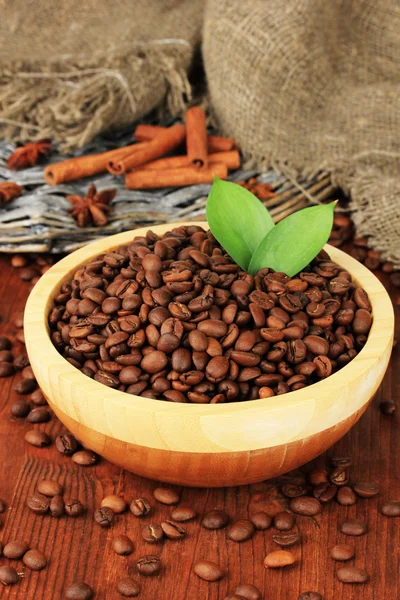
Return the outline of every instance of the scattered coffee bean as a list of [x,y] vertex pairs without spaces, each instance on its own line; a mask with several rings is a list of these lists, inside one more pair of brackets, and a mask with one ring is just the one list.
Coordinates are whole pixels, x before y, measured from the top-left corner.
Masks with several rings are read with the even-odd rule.
[[65,503],[63,497],[59,495],[55,495],[57,496],[52,497],[50,502],[49,509],[52,516],[56,518],[59,518],[64,514],[65,510]]
[[9,377],[14,374],[14,367],[12,363],[10,362],[1,361],[0,364],[0,377]]
[[72,460],[77,464],[81,466],[90,466],[96,464],[98,460],[98,455],[93,452],[89,450],[81,450],[76,452],[72,456]]
[[0,336],[0,350],[10,350],[12,346],[10,339],[4,336]]
[[6,558],[13,559],[20,559],[30,548],[29,544],[23,540],[15,540],[10,542],[9,542],[4,546],[3,550],[3,554]]
[[45,568],[47,564],[47,559],[43,552],[36,549],[31,549],[26,552],[23,557],[23,562],[25,566],[34,571],[39,571]]
[[27,498],[27,505],[31,510],[37,514],[46,514],[49,510],[50,500],[48,497],[41,494],[35,491],[32,495]]
[[31,395],[30,398],[33,403],[38,406],[43,406],[47,405],[47,401],[43,393],[40,389],[36,389]]
[[206,581],[210,582],[214,582],[218,581],[224,577],[224,573],[220,566],[212,561],[206,560],[201,560],[196,562],[193,568],[195,574],[200,578]]
[[170,521],[165,521],[161,523],[161,528],[167,538],[172,540],[176,540],[181,539],[186,536],[186,530],[179,525]]
[[154,556],[146,556],[139,559],[136,564],[137,571],[142,575],[147,576],[152,576],[156,575],[160,572],[161,568],[161,561],[159,557]]
[[242,519],[235,522],[228,526],[227,531],[227,538],[231,540],[236,542],[240,542],[245,541],[249,539],[254,535],[255,529],[254,524],[249,520]]
[[387,502],[386,502],[382,505],[381,510],[382,514],[388,517],[399,517],[400,515],[400,501],[396,500],[391,500]]
[[259,511],[261,512],[256,513],[250,517],[250,519],[254,526],[256,530],[263,531],[268,529],[272,524],[272,518],[269,514],[264,511]]
[[11,406],[10,413],[11,411],[12,416],[19,418],[24,418],[28,415],[30,411],[30,407],[28,403],[24,400],[21,399],[14,402]]
[[131,502],[130,506],[130,510],[135,516],[140,518],[145,516],[149,513],[151,509],[151,505],[147,498],[136,498]]
[[274,527],[280,531],[288,531],[294,527],[295,521],[294,515],[286,511],[281,511],[275,515],[274,520]]
[[2,565],[0,568],[0,582],[4,587],[10,586],[16,584],[19,580],[19,576],[15,568],[7,565]]
[[20,371],[30,364],[29,357],[25,354],[20,354],[14,359],[13,364],[15,370]]
[[134,549],[134,545],[131,539],[126,535],[120,535],[113,538],[112,543],[113,550],[120,555],[128,555],[132,553]]
[[1,350],[0,353],[0,362],[13,363],[14,359],[14,357],[11,351],[7,350]]
[[84,512],[85,510],[83,505],[80,501],[76,499],[71,499],[73,500],[66,500],[65,503],[65,511],[68,516],[73,517],[77,517],[81,516]]
[[138,596],[141,590],[140,584],[132,578],[128,577],[119,580],[117,585],[117,589],[120,594],[125,597],[134,597]]
[[322,507],[319,501],[315,498],[303,496],[292,499],[290,503],[290,509],[294,512],[301,515],[308,516],[313,516],[321,512]]
[[50,420],[51,416],[49,411],[44,407],[38,407],[33,409],[29,412],[29,413],[27,417],[27,421],[33,424],[38,423],[42,423],[47,422]]
[[264,564],[265,568],[282,568],[291,565],[295,563],[295,558],[292,553],[282,550],[278,550],[270,553],[266,556],[264,560]]
[[161,526],[157,524],[150,524],[142,527],[141,533],[144,540],[149,543],[156,543],[162,540],[164,536],[164,532]]
[[330,554],[333,559],[337,561],[346,561],[354,557],[355,553],[354,547],[347,544],[339,544],[332,547]]
[[379,487],[375,484],[367,482],[358,482],[353,485],[353,488],[357,495],[363,498],[371,498],[379,494]]
[[353,490],[353,489],[348,486],[344,486],[339,488],[337,494],[336,499],[339,504],[343,506],[350,506],[355,504],[357,500],[356,496]]
[[170,505],[177,504],[180,498],[179,494],[173,490],[167,488],[159,487],[154,490],[153,495],[155,499],[159,502],[163,504]]
[[[78,447],[78,443],[76,439],[72,434],[67,433],[57,436],[55,443],[56,447],[59,452],[68,456],[73,455],[76,451]],[[80,456],[78,460],[81,458]]]
[[253,585],[249,584],[240,584],[235,590],[235,594],[241,596],[247,600],[262,600],[263,596],[261,592],[258,588]]
[[115,495],[109,495],[104,497],[101,503],[101,507],[107,507],[111,509],[115,514],[119,514],[124,512],[127,508],[127,502],[121,496]]
[[338,569],[337,574],[338,579],[343,583],[366,583],[368,579],[367,573],[363,570],[357,567],[353,566],[346,566]]
[[171,518],[175,521],[180,522],[184,522],[189,521],[195,518],[196,518],[197,514],[195,510],[193,508],[184,506],[179,506],[173,510],[171,514]]
[[366,533],[368,528],[366,523],[364,521],[357,519],[350,519],[342,523],[340,527],[340,531],[346,535],[353,536],[358,536],[362,535]]
[[283,495],[289,498],[293,498],[305,495],[307,494],[308,488],[306,485],[302,484],[296,485],[298,484],[287,483],[289,484],[283,484],[281,488]]
[[7,508],[7,506],[4,500],[0,499],[0,514],[5,512]]
[[212,530],[219,529],[225,527],[229,522],[229,517],[225,511],[219,510],[212,510],[205,514],[201,522],[201,525],[206,528]]
[[323,600],[323,596],[317,592],[310,591],[302,593],[299,597],[298,600]]
[[36,379],[31,366],[30,365],[26,365],[22,370],[21,374],[23,379],[31,379],[36,381]]
[[300,535],[296,533],[289,533],[285,534],[277,534],[273,535],[273,541],[282,547],[288,547],[294,545],[300,541]]
[[63,494],[63,486],[57,482],[52,480],[40,480],[37,486],[37,491],[43,495],[51,497]]
[[17,393],[22,395],[29,394],[35,390],[36,386],[36,381],[32,379],[23,379],[14,385],[14,389]]
[[94,597],[94,593],[92,588],[87,584],[83,582],[76,582],[71,585],[65,590],[65,600],[90,600]]
[[40,447],[45,447],[51,445],[51,439],[49,435],[42,431],[38,430],[29,430],[25,435],[25,441],[33,446]]
[[107,507],[103,507],[95,510],[94,515],[95,522],[102,527],[105,528],[111,527],[114,521],[114,514],[113,510]]
[[393,400],[389,399],[389,400],[382,401],[379,405],[379,408],[381,412],[385,415],[390,416],[394,414],[396,410],[396,404]]

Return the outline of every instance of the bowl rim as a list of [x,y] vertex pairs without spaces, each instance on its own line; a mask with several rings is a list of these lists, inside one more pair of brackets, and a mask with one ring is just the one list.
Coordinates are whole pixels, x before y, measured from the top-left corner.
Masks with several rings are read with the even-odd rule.
[[28,356],[34,355],[36,350],[40,348],[40,355],[50,362],[52,369],[61,367],[63,380],[70,385],[81,385],[85,387],[85,393],[100,396],[105,400],[109,399],[120,406],[135,407],[139,409],[175,412],[187,411],[188,415],[208,416],[257,408],[280,409],[310,399],[329,386],[333,389],[343,386],[344,382],[351,380],[352,373],[359,377],[367,373],[371,366],[369,361],[363,359],[368,352],[377,361],[386,350],[393,337],[394,325],[394,312],[392,303],[386,290],[377,277],[363,265],[346,253],[328,244],[324,246],[332,260],[350,272],[352,276],[368,293],[373,311],[373,322],[366,344],[353,360],[337,372],[322,380],[304,388],[269,398],[216,404],[175,403],[160,399],[145,398],[110,388],[86,376],[73,366],[57,351],[50,338],[47,320],[51,304],[61,285],[72,273],[98,255],[132,241],[134,237],[143,235],[150,230],[162,234],[177,227],[194,225],[209,229],[207,222],[201,221],[191,221],[147,226],[117,234],[91,242],[60,260],[43,275],[31,291],[25,308],[24,327]]

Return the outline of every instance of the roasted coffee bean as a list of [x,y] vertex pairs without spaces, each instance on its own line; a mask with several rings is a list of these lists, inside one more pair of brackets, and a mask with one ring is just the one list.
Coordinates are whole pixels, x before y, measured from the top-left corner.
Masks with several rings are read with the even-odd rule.
[[350,506],[355,504],[357,499],[355,494],[353,490],[348,486],[344,486],[339,488],[337,494],[336,499],[339,504],[345,506]]
[[214,582],[218,581],[223,578],[224,572],[219,565],[211,561],[207,560],[200,560],[195,563],[193,569],[194,572],[199,578],[209,582]]
[[11,351],[7,350],[1,350],[0,353],[0,363],[2,362],[13,363],[14,359],[14,357]]
[[186,530],[179,525],[170,521],[165,521],[161,523],[161,528],[165,535],[168,539],[175,540],[182,539],[186,534]]
[[382,401],[379,405],[379,408],[382,413],[383,414],[389,416],[393,415],[396,410],[396,405],[394,401],[389,399],[389,400]]
[[140,497],[133,500],[130,505],[130,510],[135,516],[140,518],[145,516],[149,513],[151,509],[151,505],[147,498]]
[[225,511],[219,510],[212,510],[205,514],[200,524],[207,529],[213,530],[222,528],[226,526],[229,522],[229,517]]
[[3,550],[3,554],[6,558],[13,559],[20,559],[30,548],[29,544],[23,540],[16,540],[8,542],[5,546]]
[[4,336],[0,336],[0,351],[6,350],[10,350],[12,348],[12,344],[9,338],[8,338]]
[[300,535],[296,533],[288,533],[284,534],[279,534],[273,535],[273,541],[282,547],[288,547],[294,545],[300,541]]
[[179,506],[173,510],[171,514],[171,518],[175,521],[180,522],[184,522],[189,521],[197,517],[197,513],[196,512],[193,508],[185,506]]
[[71,499],[73,500],[66,500],[65,503],[65,512],[68,516],[73,517],[77,517],[81,516],[84,512],[84,510],[85,510],[83,505],[80,501],[76,499]]
[[44,406],[48,403],[43,393],[40,389],[36,389],[31,395],[30,398],[33,403],[38,406]]
[[51,438],[46,433],[39,430],[29,430],[25,435],[25,441],[31,445],[38,447],[43,447],[51,445]]
[[328,481],[328,475],[326,470],[324,469],[314,469],[308,474],[308,478],[310,482],[313,486],[316,486],[322,483],[327,483]]
[[284,496],[285,496],[289,498],[293,498],[306,495],[308,490],[307,486],[303,484],[299,484],[287,483],[288,484],[283,484],[281,490]]
[[109,495],[105,496],[101,502],[101,508],[106,507],[111,509],[115,514],[119,514],[123,512],[127,509],[127,502],[121,496],[115,495]]
[[292,553],[284,550],[278,550],[270,553],[266,556],[264,560],[264,564],[265,568],[282,568],[291,565],[295,563],[295,558]]
[[311,591],[310,591],[302,593],[299,597],[298,600],[323,600],[323,596],[317,592]]
[[396,500],[391,500],[387,502],[386,502],[382,505],[381,510],[382,514],[388,517],[399,517],[400,515],[400,501]]
[[331,462],[334,467],[336,467],[340,468],[344,470],[349,468],[351,466],[352,462],[352,461],[351,457],[347,456],[335,456],[331,458]]
[[69,456],[75,453],[78,447],[78,443],[76,439],[72,434],[67,433],[57,436],[55,443],[57,450],[61,453]]
[[125,577],[127,578],[120,579],[117,585],[117,589],[120,594],[125,597],[134,597],[138,596],[141,590],[140,584],[131,577]]
[[226,335],[228,328],[227,324],[224,321],[215,319],[206,319],[198,324],[198,330],[204,334],[209,337],[220,338]]
[[47,565],[47,559],[43,552],[36,549],[31,549],[26,552],[23,557],[23,564],[31,570],[35,571],[39,571],[44,569]]
[[91,600],[94,596],[93,588],[84,582],[76,582],[66,588],[65,593],[65,600]]
[[175,491],[168,488],[159,487],[154,490],[153,495],[155,499],[159,502],[163,504],[170,505],[177,504],[180,498],[179,494]]
[[144,540],[149,543],[156,543],[162,540],[164,536],[164,532],[161,526],[157,524],[150,524],[142,527],[141,533]]
[[89,450],[81,450],[76,452],[72,456],[72,460],[77,464],[83,466],[90,466],[96,464],[98,460],[98,455],[93,452]]
[[31,510],[37,514],[45,514],[49,511],[50,500],[48,497],[41,494],[35,491],[32,495],[27,498],[27,505]]
[[256,530],[258,530],[263,531],[268,529],[272,524],[272,517],[267,513],[263,511],[261,511],[254,514],[250,517],[250,519],[254,526]]
[[59,495],[57,495],[53,497],[52,496],[49,507],[50,513],[53,517],[58,518],[62,516],[64,514],[65,510],[65,505],[63,497]]
[[10,411],[12,416],[19,418],[23,418],[27,416],[28,415],[30,411],[30,407],[28,403],[24,400],[18,400],[12,404],[11,407]]
[[44,407],[38,407],[33,409],[32,409],[27,416],[27,421],[31,423],[42,423],[47,422],[50,420],[51,416],[49,411]]
[[17,393],[22,395],[29,394],[35,390],[37,383],[36,385],[36,380],[32,379],[23,379],[14,385],[14,389]]
[[366,583],[368,579],[367,573],[363,570],[357,567],[353,566],[346,566],[338,569],[337,574],[338,579],[343,583]]
[[292,499],[290,503],[290,509],[294,512],[301,515],[309,516],[313,516],[321,512],[322,507],[319,501],[315,498],[304,496]]
[[371,313],[366,310],[362,308],[360,308],[356,311],[352,325],[352,328],[355,334],[360,335],[364,335],[368,334],[372,324],[372,318]]
[[149,555],[139,559],[136,563],[136,567],[139,574],[146,576],[152,576],[156,575],[160,572],[161,568],[161,561],[159,557]]
[[19,580],[19,576],[15,568],[7,565],[2,565],[0,568],[0,582],[4,587],[10,586],[16,584]]
[[113,538],[112,543],[112,547],[115,552],[120,555],[130,555],[134,549],[134,545],[131,539],[126,535],[120,535]]
[[240,584],[235,590],[235,594],[242,597],[246,600],[262,600],[263,595],[258,588],[253,585],[249,584]]
[[330,473],[329,478],[332,483],[338,486],[343,486],[347,484],[349,480],[349,475],[348,471],[344,468],[340,466],[338,466]]
[[364,535],[367,531],[368,528],[366,523],[359,519],[350,519],[342,523],[340,527],[340,531],[346,535],[353,536],[357,536]]
[[375,484],[367,482],[359,482],[354,484],[353,483],[353,488],[357,495],[363,498],[370,498],[376,496],[379,492],[379,487]]
[[318,499],[322,504],[330,502],[336,495],[338,489],[335,485],[327,483],[321,483],[314,487],[313,492],[314,497]]
[[102,527],[105,528],[111,527],[114,521],[114,512],[111,508],[107,507],[102,507],[95,510],[94,515],[95,522]]
[[339,544],[334,546],[333,546],[330,552],[331,557],[336,561],[345,561],[349,560],[354,557],[355,553],[354,547],[347,544]]
[[37,486],[37,491],[45,496],[52,497],[63,494],[63,486],[57,482],[52,480],[40,480]]
[[295,523],[295,519],[293,515],[287,511],[281,511],[275,515],[274,520],[274,527],[280,531],[288,531],[293,528]]
[[242,519],[235,522],[228,526],[227,531],[227,538],[233,541],[238,542],[246,541],[252,537],[255,531],[255,527],[252,521]]
[[10,362],[1,361],[0,364],[0,377],[8,377],[14,374],[14,367],[12,363]]

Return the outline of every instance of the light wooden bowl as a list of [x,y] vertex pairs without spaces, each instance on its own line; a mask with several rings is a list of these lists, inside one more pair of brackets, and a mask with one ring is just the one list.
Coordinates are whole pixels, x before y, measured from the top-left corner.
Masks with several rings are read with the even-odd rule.
[[[132,396],[109,388],[89,378],[68,363],[57,351],[50,340],[47,320],[49,311],[61,285],[80,265],[88,262],[97,255],[132,240],[135,235],[144,235],[148,228],[142,228],[93,243],[69,255],[50,269],[35,286],[29,298],[25,313],[25,336],[27,349],[34,373],[52,409],[69,430],[85,445],[112,462],[145,477],[188,486],[230,486],[260,481],[293,469],[317,456],[331,446],[353,426],[365,410],[381,382],[391,355],[394,324],[393,308],[389,297],[379,280],[361,264],[335,247],[326,247],[332,259],[350,272],[357,283],[367,291],[373,308],[373,323],[367,343],[353,361],[332,376],[311,386],[276,397],[251,401],[210,405],[181,404]],[[152,227],[153,231],[162,234],[173,228],[175,223]],[[207,229],[207,223],[196,223]]]

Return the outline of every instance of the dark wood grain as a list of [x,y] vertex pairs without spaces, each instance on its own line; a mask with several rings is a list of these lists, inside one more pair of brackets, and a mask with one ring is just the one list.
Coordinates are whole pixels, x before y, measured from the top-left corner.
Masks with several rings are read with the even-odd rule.
[[[87,581],[96,591],[95,600],[114,600],[120,597],[116,589],[117,580],[126,575],[128,567],[143,555],[154,554],[162,558],[163,575],[143,580],[140,598],[147,600],[221,600],[240,583],[254,583],[262,590],[266,600],[297,600],[300,593],[309,590],[319,591],[326,600],[394,600],[400,597],[399,565],[400,535],[400,520],[382,517],[378,509],[384,499],[400,498],[400,410],[392,417],[382,416],[377,408],[380,400],[386,398],[400,399],[400,351],[396,347],[386,377],[371,406],[351,432],[326,454],[349,453],[353,458],[353,480],[366,480],[378,483],[382,492],[372,500],[359,500],[355,506],[344,508],[333,502],[316,518],[298,517],[296,527],[302,534],[302,545],[293,549],[298,563],[282,571],[266,571],[263,566],[264,554],[276,548],[272,540],[273,530],[256,534],[253,539],[241,544],[227,541],[223,530],[211,532],[199,527],[199,520],[185,524],[187,539],[178,542],[168,541],[160,545],[145,544],[141,539],[140,529],[143,522],[160,522],[170,515],[172,509],[152,501],[154,509],[145,521],[137,519],[129,512],[118,516],[112,530],[103,530],[93,522],[93,512],[105,494],[120,493],[128,500],[140,495],[151,499],[156,483],[139,478],[103,461],[93,467],[85,468],[75,465],[71,459],[60,455],[53,445],[45,449],[37,449],[24,444],[24,433],[32,426],[10,417],[10,405],[17,397],[11,386],[20,376],[0,380],[0,495],[8,504],[0,537],[4,541],[22,537],[49,556],[49,566],[39,574],[25,570],[25,577],[18,585],[0,590],[1,598],[17,600],[61,600],[65,587],[76,579]],[[274,482],[265,482],[246,487],[208,490],[182,489],[181,503],[193,505],[200,515],[211,508],[225,508],[232,517],[240,518],[262,509],[272,513],[286,505]],[[86,508],[85,516],[76,519],[43,517],[33,515],[25,505],[27,496],[33,491],[38,480],[45,477],[56,479],[65,486],[65,497],[81,499]],[[334,576],[338,566],[329,556],[330,546],[348,540],[338,529],[341,520],[354,517],[365,519],[369,526],[368,535],[349,540],[357,548],[354,563],[367,571],[371,580],[365,585],[344,585]],[[0,257],[0,334],[15,338],[17,331],[12,319],[23,309],[29,288],[9,266],[9,258]],[[192,572],[193,563],[200,559],[215,560],[226,570],[226,577],[219,582],[210,584],[200,580]],[[127,532],[135,542],[135,550],[131,558],[118,557],[111,549],[112,536]],[[63,428],[54,416],[49,423],[34,426],[47,431],[53,439]],[[385,274],[382,279],[395,298],[395,292]],[[15,342],[15,354],[23,352],[23,344]],[[17,562],[18,571],[23,572],[22,563]],[[0,564],[8,563],[6,559],[0,557]],[[397,338],[400,333],[397,322]]]

